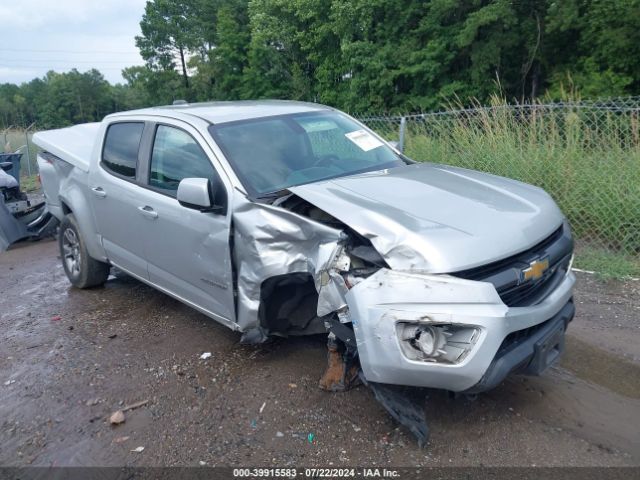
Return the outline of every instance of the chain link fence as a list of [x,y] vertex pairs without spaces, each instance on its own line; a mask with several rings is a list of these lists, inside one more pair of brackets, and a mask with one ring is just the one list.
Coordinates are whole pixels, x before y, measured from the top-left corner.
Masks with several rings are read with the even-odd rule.
[[36,158],[37,152],[37,148],[32,142],[33,130],[33,126],[28,129],[10,127],[6,129],[0,129],[0,153],[21,153],[22,157],[20,163],[20,176],[31,176],[37,174],[37,162]]
[[622,262],[624,273],[640,277],[640,96],[601,101],[518,105],[499,104],[431,113],[396,116],[360,116],[359,120],[389,140],[398,141],[406,155],[415,160],[453,165],[517,179],[543,188],[552,195],[571,222],[577,244],[578,264],[588,268],[608,270],[610,262]]

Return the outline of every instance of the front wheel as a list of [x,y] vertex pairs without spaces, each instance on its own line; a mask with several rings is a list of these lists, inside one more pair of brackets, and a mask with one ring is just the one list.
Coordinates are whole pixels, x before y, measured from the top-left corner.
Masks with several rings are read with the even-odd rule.
[[72,285],[78,288],[87,288],[101,285],[105,282],[109,275],[110,267],[107,263],[101,262],[91,257],[88,252],[84,241],[82,237],[76,220],[73,214],[67,214],[61,222],[58,239],[61,257],[64,269],[67,276]]

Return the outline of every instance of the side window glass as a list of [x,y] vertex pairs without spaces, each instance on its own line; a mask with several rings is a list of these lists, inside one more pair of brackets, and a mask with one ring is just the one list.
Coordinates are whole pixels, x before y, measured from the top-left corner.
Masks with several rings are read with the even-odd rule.
[[116,123],[109,126],[106,135],[103,149],[102,162],[103,166],[108,170],[114,173],[130,178],[135,178],[138,152],[144,127],[144,123],[140,122],[129,122],[127,123]]
[[214,186],[221,185],[209,158],[192,136],[182,130],[160,124],[157,128],[153,146],[150,168],[149,185],[162,190],[175,197],[177,193],[179,182],[185,178],[209,178]]

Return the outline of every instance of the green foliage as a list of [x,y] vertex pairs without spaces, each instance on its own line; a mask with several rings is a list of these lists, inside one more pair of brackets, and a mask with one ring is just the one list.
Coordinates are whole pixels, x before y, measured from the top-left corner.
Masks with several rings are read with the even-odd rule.
[[[510,101],[527,101],[544,96],[558,99],[639,94],[640,86],[640,0],[428,0],[148,0],[141,23],[141,35],[135,39],[146,66],[126,68],[123,74],[126,85],[106,86],[97,72],[52,74],[22,85],[0,85],[0,125],[37,123],[44,127],[91,120],[114,110],[169,103],[176,99],[213,100],[276,98],[316,101],[354,112],[405,112],[431,110],[447,105],[453,100],[469,105],[473,98],[485,103],[496,92]],[[87,88],[95,89],[96,95],[86,96]]]
[[599,278],[606,279],[613,278],[617,279],[634,278],[640,278],[640,259],[636,256],[626,255],[622,253],[602,248],[597,248],[587,247],[578,249],[575,265],[579,268],[589,271],[596,272]]
[[32,175],[30,176],[21,176],[20,186],[20,190],[26,193],[37,192],[41,187],[40,182],[37,175]]
[[155,0],[147,2],[142,20],[140,24],[142,35],[136,37],[136,44],[140,50],[141,55],[146,61],[150,69],[164,72],[175,70],[177,58],[184,81],[185,88],[189,89],[189,81],[186,63],[186,56],[189,51],[203,51],[205,47],[205,32],[197,0]]
[[84,122],[99,121],[105,115],[112,112],[114,108],[111,86],[97,70],[93,69],[83,74],[74,69],[66,73],[49,72],[41,79],[35,79],[19,87],[7,84],[0,85],[0,124],[26,126],[35,122],[39,128],[52,128]]
[[242,87],[244,71],[248,64],[247,53],[250,37],[247,6],[246,2],[239,0],[221,5],[217,13],[217,23],[214,37],[216,48],[209,51],[209,64],[212,74],[212,89],[210,98],[223,99],[236,99],[242,97]]
[[568,0],[561,2],[550,2],[545,21],[545,45],[546,67],[548,74],[549,93],[557,98],[569,92],[585,97],[636,94],[640,88],[640,0]]
[[183,84],[180,75],[177,71],[171,69],[158,71],[153,71],[146,67],[136,66],[124,69],[122,73],[123,77],[127,83],[125,90],[129,90],[129,96],[123,100],[129,102],[124,109],[161,104],[171,104],[174,100],[186,97],[186,88]]

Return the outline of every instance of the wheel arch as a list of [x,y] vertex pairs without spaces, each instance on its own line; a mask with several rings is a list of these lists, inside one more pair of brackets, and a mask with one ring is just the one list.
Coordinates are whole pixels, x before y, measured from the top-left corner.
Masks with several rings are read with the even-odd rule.
[[315,285],[313,276],[308,272],[294,272],[270,277],[262,282],[260,292],[260,303],[258,314],[260,325],[268,334],[283,335],[305,335],[326,332],[323,318],[317,316],[318,295]]
[[90,203],[84,194],[77,186],[71,185],[60,198],[63,213],[66,215],[73,214],[75,218],[88,251],[91,257],[106,263],[107,259],[106,254],[100,240]]

